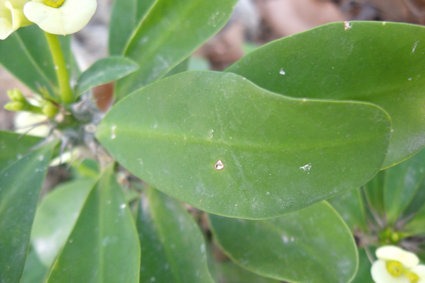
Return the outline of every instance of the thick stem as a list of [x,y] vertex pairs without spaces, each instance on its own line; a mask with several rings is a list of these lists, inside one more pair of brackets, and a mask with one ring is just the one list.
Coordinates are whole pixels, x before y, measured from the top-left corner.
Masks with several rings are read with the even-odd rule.
[[56,35],[45,32],[48,44],[52,54],[59,85],[62,102],[68,104],[74,102],[73,98],[73,94],[71,89],[69,85],[69,77],[68,72],[66,68],[66,64],[60,44],[58,36]]

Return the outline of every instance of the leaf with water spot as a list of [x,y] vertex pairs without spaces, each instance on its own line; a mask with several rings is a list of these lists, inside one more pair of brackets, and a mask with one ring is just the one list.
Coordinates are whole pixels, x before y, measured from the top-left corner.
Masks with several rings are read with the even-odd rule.
[[139,282],[140,248],[138,241],[136,228],[130,211],[124,200],[122,189],[116,181],[113,172],[112,166],[108,166],[89,194],[83,206],[82,210],[65,246],[54,265],[47,283],[58,282],[76,283],[87,282],[112,283],[120,282],[133,283]]
[[192,217],[188,214],[180,203],[152,188],[148,188],[146,194],[146,198],[143,198],[138,210],[137,223],[142,254],[140,271],[140,282],[194,282],[201,283],[205,282],[209,283],[213,282],[208,269],[206,255],[206,248],[203,236],[197,224]]
[[[365,101],[376,104],[385,109],[391,117],[394,132],[392,136],[387,157],[382,168],[393,166],[408,158],[425,146],[425,113],[423,105],[425,105],[425,43],[425,27],[398,23],[364,22],[353,22],[349,23],[334,23],[326,25],[272,42],[248,54],[226,70],[245,77],[262,88],[288,96],[300,98]],[[285,76],[280,71],[284,70]]]
[[23,271],[30,241],[30,234],[36,208],[50,159],[57,142],[53,142],[31,152],[20,159],[0,173],[0,282],[19,282]]
[[275,279],[293,282],[325,283],[330,282],[349,282],[356,274],[358,263],[357,249],[352,234],[338,214],[324,201],[300,211],[277,218],[266,220],[247,220],[228,218],[215,215],[208,215],[215,239],[225,252],[234,262],[255,273]]
[[157,0],[142,20],[134,31],[124,50],[123,55],[133,60],[139,64],[140,69],[136,72],[118,81],[116,89],[116,97],[122,98],[141,87],[161,78],[191,54],[207,40],[221,29],[231,16],[233,8],[238,1],[236,0],[216,0],[212,1],[198,0]]
[[267,91],[235,74],[198,71],[179,74],[150,85],[134,93],[111,109],[99,127],[97,136],[103,145],[118,161],[135,175],[169,195],[206,211],[223,215],[245,218],[267,218],[298,210],[324,199],[364,184],[378,172],[385,157],[391,130],[389,118],[380,108],[368,103],[324,101],[293,99]]

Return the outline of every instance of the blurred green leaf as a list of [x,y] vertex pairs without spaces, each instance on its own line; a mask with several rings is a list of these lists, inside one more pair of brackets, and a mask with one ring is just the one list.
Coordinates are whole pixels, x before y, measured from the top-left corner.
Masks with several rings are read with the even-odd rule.
[[[385,170],[384,196],[386,216],[387,220],[390,225],[394,225],[397,220],[404,212],[408,207],[411,213],[417,212],[421,207],[425,205],[425,195],[421,192],[425,192],[425,150],[421,150],[418,154],[398,165]],[[405,217],[410,217],[410,215],[405,215]],[[415,204],[413,208],[412,204]]]
[[111,82],[115,81],[135,71],[139,68],[137,64],[131,60],[124,57],[114,56],[104,58],[97,61],[89,68],[81,74],[77,80],[76,91],[76,95],[80,95],[84,92],[94,87]]
[[68,237],[72,230],[87,196],[96,181],[92,179],[78,179],[76,180],[61,184],[45,197],[37,209],[32,230],[31,237],[32,244],[34,249],[41,261],[45,266],[50,267],[67,241]]
[[[43,31],[36,25],[18,29],[5,40],[0,41],[0,64],[32,90],[37,93],[40,88],[46,88],[52,97],[55,89],[58,85],[53,60]],[[68,69],[71,74],[75,73],[76,66],[70,48],[70,36],[65,37],[59,36],[63,50]]]
[[380,221],[381,219],[380,225],[382,226],[384,225],[383,220],[385,217],[384,189],[386,171],[381,171],[376,175],[366,184],[362,187],[366,203],[366,207],[372,214],[375,220]]
[[44,283],[44,280],[49,270],[48,269],[40,260],[34,250],[30,250],[28,256],[26,260],[24,271],[20,283]]
[[57,142],[53,142],[31,152],[0,173],[0,266],[1,282],[19,282],[22,275],[29,246],[31,228],[33,221],[37,203],[51,156],[53,150]]
[[[373,105],[367,103],[320,101],[293,99],[266,91],[235,74],[197,71],[179,74],[143,88],[113,107],[99,126],[97,136],[105,148],[126,168],[143,180],[169,195],[208,212],[243,218],[267,218],[298,210],[319,201],[361,185],[369,180],[379,170],[385,157],[390,131],[390,123],[385,112]],[[224,168],[218,171],[215,167],[219,160],[224,164]]]
[[118,81],[116,89],[116,94],[117,98],[122,98],[134,91],[164,76],[172,69],[186,58],[205,42],[222,28],[230,17],[233,9],[238,0],[217,0],[213,1],[197,0],[157,0],[134,32],[124,51],[123,55],[132,59],[139,64],[140,68],[138,71]]
[[130,211],[125,203],[122,191],[114,176],[111,165],[109,166],[91,191],[84,205],[76,223],[62,251],[54,265],[47,282],[65,282],[70,283],[93,282],[105,283],[128,282],[138,282],[140,261],[140,247],[138,241],[136,228]]
[[411,233],[412,234],[416,236],[425,236],[425,205],[423,205],[421,209],[417,212],[413,218],[412,217],[403,228],[403,232]]
[[114,0],[113,5],[109,29],[109,53],[112,55],[122,55],[127,44],[133,32],[140,23],[140,22],[152,6],[157,0]]
[[20,138],[21,134],[14,133],[12,132],[0,131],[0,172],[2,171],[14,163],[28,153],[31,148],[41,141],[41,139],[37,137],[27,135]]
[[353,233],[356,229],[360,229],[367,232],[367,225],[365,219],[364,209],[359,190],[355,189],[349,191],[345,193],[332,198],[326,199],[331,205],[339,214]]
[[300,211],[277,218],[257,221],[228,218],[215,215],[209,215],[210,221],[214,236],[218,243],[233,261],[245,268],[258,274],[272,278],[294,282],[324,283],[333,282],[349,282],[355,275],[358,265],[358,258],[356,246],[352,234],[337,213],[326,202],[321,202]]
[[280,281],[261,276],[251,272],[241,267],[230,261],[226,261],[228,262],[223,262],[217,263],[217,267],[218,277],[219,278],[218,283],[279,283]]
[[147,189],[147,198],[143,198],[138,211],[137,224],[142,254],[140,272],[140,282],[209,282],[213,282],[208,270],[207,264],[205,243],[201,232],[198,226],[191,216],[187,213],[180,203],[154,189]]
[[326,25],[272,42],[248,54],[226,70],[245,77],[261,87],[288,96],[301,98],[366,101],[377,104],[386,110],[391,117],[394,131],[387,156],[383,168],[389,167],[401,162],[419,151],[425,144],[425,129],[423,104],[425,104],[425,75],[425,42],[421,39],[425,38],[425,27],[400,23],[362,22],[340,23]]
[[359,249],[359,267],[355,277],[351,283],[366,283],[373,282],[373,280],[371,276],[371,268],[372,264],[367,256],[365,249],[361,248],[363,249]]

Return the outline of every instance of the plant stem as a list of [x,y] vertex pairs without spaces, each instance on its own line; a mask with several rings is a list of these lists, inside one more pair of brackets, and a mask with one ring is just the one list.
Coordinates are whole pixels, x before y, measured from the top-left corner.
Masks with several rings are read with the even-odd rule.
[[48,44],[52,54],[59,85],[61,100],[62,98],[62,102],[68,104],[74,102],[73,98],[73,94],[69,85],[69,77],[68,72],[66,68],[66,64],[58,36],[56,35],[45,32]]

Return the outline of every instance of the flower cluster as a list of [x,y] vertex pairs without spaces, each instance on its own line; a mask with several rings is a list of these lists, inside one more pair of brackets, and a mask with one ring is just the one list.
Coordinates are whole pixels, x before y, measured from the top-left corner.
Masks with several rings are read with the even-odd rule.
[[377,249],[376,254],[378,260],[373,263],[371,272],[373,280],[377,283],[425,283],[425,265],[419,265],[419,260],[417,256],[398,247],[394,246],[384,246]]
[[97,5],[96,0],[7,0],[0,0],[0,39],[6,39],[12,33],[20,27],[26,26],[35,23],[44,31],[53,34],[59,34],[63,35],[75,33],[84,27],[89,21],[95,12]]

